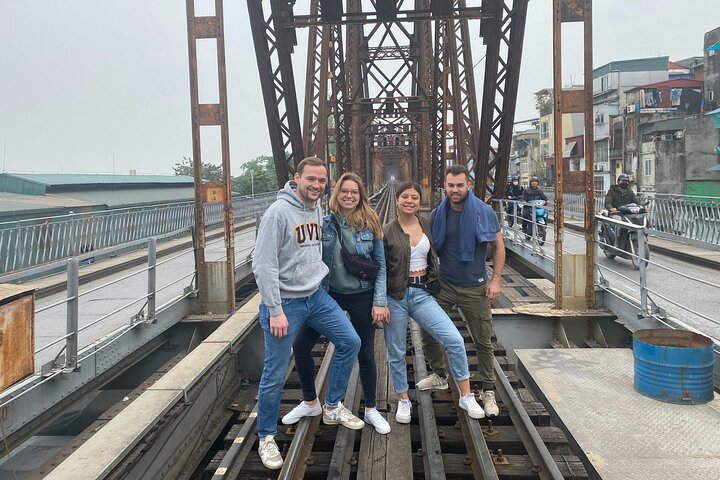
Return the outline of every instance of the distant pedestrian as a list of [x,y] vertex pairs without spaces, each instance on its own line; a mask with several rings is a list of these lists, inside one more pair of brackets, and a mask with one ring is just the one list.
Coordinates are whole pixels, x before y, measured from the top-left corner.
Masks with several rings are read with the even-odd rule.
[[257,425],[259,441],[259,454],[264,465],[270,469],[280,469],[283,461],[274,439],[276,433],[281,394],[294,340],[299,329],[306,324],[326,336],[336,347],[329,374],[329,381],[323,411],[324,423],[340,424],[353,429],[363,428],[364,423],[345,408],[341,401],[345,393],[352,367],[360,347],[360,339],[345,313],[320,285],[329,270],[322,260],[321,249],[320,207],[316,204],[323,194],[327,178],[327,168],[321,158],[309,157],[299,163],[293,178],[278,194],[277,200],[266,211],[259,227],[253,262],[253,270],[262,300],[259,310],[260,324],[264,333],[264,365],[259,387]]

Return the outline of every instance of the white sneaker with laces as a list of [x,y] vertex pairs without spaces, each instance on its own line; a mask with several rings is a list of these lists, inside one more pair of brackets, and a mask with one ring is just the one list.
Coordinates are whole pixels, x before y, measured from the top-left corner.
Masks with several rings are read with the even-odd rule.
[[489,416],[497,416],[499,413],[499,409],[497,405],[495,396],[494,391],[491,390],[487,391],[483,391],[481,395],[483,406],[485,413]]
[[475,419],[479,419],[484,418],[485,414],[484,410],[477,402],[473,393],[466,395],[461,395],[459,401],[459,407],[466,411],[471,418]]
[[260,440],[258,450],[259,455],[264,466],[269,469],[274,470],[280,469],[283,464],[283,459],[274,440],[274,435],[267,435],[265,438]]
[[366,423],[373,426],[378,434],[388,434],[391,430],[389,424],[376,408],[367,408],[366,406],[364,417],[365,424]]
[[354,415],[340,402],[339,402],[337,407],[331,410],[330,411],[328,406],[323,407],[323,422],[327,425],[335,425],[340,424],[350,429],[357,430],[362,429],[366,423]]
[[433,389],[438,389],[442,390],[450,388],[446,379],[434,373],[421,380],[416,383],[416,389],[421,391]]
[[322,414],[322,408],[320,402],[316,400],[315,404],[309,404],[303,401],[284,416],[283,416],[281,420],[283,424],[288,425],[295,424],[302,418],[308,416],[316,416]]
[[395,418],[397,423],[408,424],[411,422],[412,403],[409,399],[405,400],[400,399],[398,402],[396,414]]

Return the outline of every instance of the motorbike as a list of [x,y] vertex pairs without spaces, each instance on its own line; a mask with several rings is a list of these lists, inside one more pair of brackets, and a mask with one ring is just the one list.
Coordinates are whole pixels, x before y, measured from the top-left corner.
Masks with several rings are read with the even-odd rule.
[[[639,268],[640,261],[638,254],[638,230],[631,230],[606,222],[601,222],[599,231],[600,247],[607,258],[613,259],[617,256],[624,258],[629,259],[635,268]],[[611,214],[606,210],[601,211],[601,215],[643,227],[647,227],[646,211],[645,207],[632,203],[626,205],[620,206],[617,211]],[[641,232],[645,237],[645,245],[644,256],[645,260],[649,260],[650,256],[650,250],[647,241],[647,234],[645,230]]]
[[516,217],[520,217],[519,213],[521,210],[517,202],[508,201],[506,208],[506,217],[509,227],[512,227],[514,225]]
[[[545,243],[547,231],[547,223],[548,215],[546,207],[543,204],[544,200],[532,200],[528,203],[531,205],[535,205],[535,222],[537,225],[537,235],[538,243],[541,247]],[[523,230],[528,241],[533,235],[533,229],[534,225],[532,215],[533,208],[526,205],[523,217]]]

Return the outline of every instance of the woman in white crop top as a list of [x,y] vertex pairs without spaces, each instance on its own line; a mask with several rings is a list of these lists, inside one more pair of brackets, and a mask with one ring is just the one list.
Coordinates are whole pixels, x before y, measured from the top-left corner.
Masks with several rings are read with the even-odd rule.
[[388,364],[394,388],[399,398],[395,419],[399,423],[411,423],[411,403],[409,399],[406,362],[406,344],[408,320],[410,316],[446,350],[450,369],[461,393],[459,405],[472,418],[484,418],[484,412],[470,390],[468,361],[463,337],[450,319],[428,291],[428,286],[437,282],[437,271],[439,264],[432,242],[429,221],[417,215],[421,198],[421,186],[408,182],[400,185],[396,191],[397,218],[384,227],[384,241],[388,282],[388,307],[390,311],[390,321],[384,328],[385,341],[388,351]]

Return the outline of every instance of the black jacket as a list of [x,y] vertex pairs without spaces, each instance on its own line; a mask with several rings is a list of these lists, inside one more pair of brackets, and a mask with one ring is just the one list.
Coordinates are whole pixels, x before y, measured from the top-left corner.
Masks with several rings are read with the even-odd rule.
[[612,208],[618,208],[623,205],[626,205],[631,203],[640,204],[640,201],[634,192],[629,187],[625,189],[620,188],[618,185],[612,185],[608,191],[605,198],[605,207],[608,211]]
[[534,200],[542,200],[547,201],[547,198],[543,191],[539,187],[535,188],[529,186],[522,192],[522,202],[528,202]]
[[505,191],[505,199],[519,200],[522,194],[523,190],[522,186],[518,185],[507,184]]
[[[387,294],[398,300],[403,299],[405,291],[408,285],[410,253],[410,237],[402,230],[397,218],[384,226],[384,244],[387,274]],[[429,220],[418,216],[423,231],[430,241],[430,251],[428,255],[427,283],[437,280],[437,273],[439,269],[439,261],[432,238]]]

